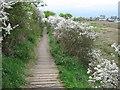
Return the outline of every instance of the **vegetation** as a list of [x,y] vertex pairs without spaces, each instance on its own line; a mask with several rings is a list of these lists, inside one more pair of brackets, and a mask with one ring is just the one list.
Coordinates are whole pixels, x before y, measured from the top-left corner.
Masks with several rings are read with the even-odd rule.
[[[84,23],[82,23],[76,22],[71,19],[67,19],[60,17],[59,17],[52,16],[47,19],[45,19],[45,23],[46,21],[51,27],[53,31],[53,34],[55,38],[55,41],[60,44],[60,47],[62,47],[64,51],[63,52],[62,50],[63,54],[62,56],[65,57],[64,55],[67,55],[75,57],[79,60],[80,64],[84,63],[85,66],[86,64],[88,71],[87,69],[87,74],[89,74],[89,80],[88,80],[93,88],[114,88],[112,87],[117,88],[118,86],[118,69],[119,69],[117,65],[114,60],[110,60],[102,57],[100,52],[101,50],[96,49],[92,46],[94,46],[94,42],[96,39],[97,33],[93,31],[93,26],[89,26],[88,24]],[[113,47],[118,54],[120,54],[118,50],[119,50],[119,45],[118,45],[114,43],[111,47]],[[55,51],[55,52],[57,56],[57,52],[56,50],[58,49],[60,53],[60,51],[58,47]],[[62,60],[60,56],[60,60],[59,58],[56,58],[60,61]],[[71,59],[68,59],[68,61],[72,62]],[[71,64],[73,66],[78,64]],[[68,62],[63,65],[65,65],[70,62]],[[71,70],[73,69],[68,69]],[[66,58],[65,60],[67,60]]]
[[83,21],[87,19],[84,18],[74,18],[74,21]]
[[[3,55],[2,61],[3,65],[2,75],[3,79],[3,88],[18,88],[23,84],[25,84],[25,75],[24,71],[26,67],[25,67],[27,63],[35,58],[34,49],[35,44],[36,46],[36,41],[42,34],[42,29],[44,26],[44,25],[41,21],[39,15],[39,11],[35,8],[29,4],[28,3],[24,3],[21,2],[14,4],[12,9],[6,9],[6,13],[7,11],[10,15],[9,16],[9,20],[12,25],[13,26],[17,24],[19,24],[19,26],[13,30],[12,30],[10,35],[7,35],[4,39],[2,43]],[[4,31],[2,34],[4,35]]]
[[97,23],[90,23],[89,26],[91,26],[95,27],[94,30],[94,31],[99,33],[102,32],[109,30],[104,28],[108,27],[103,24]]
[[56,41],[58,41],[62,47],[66,50],[67,54],[71,56],[75,56],[79,57],[79,60],[83,62],[87,65],[88,64],[90,59],[92,58],[90,54],[88,53],[92,52],[92,49],[94,45],[94,43],[93,43],[96,36],[97,35],[93,32],[92,27],[91,27],[84,23],[80,24],[82,23],[77,23],[74,21],[70,19],[68,20],[69,19],[65,19],[61,17],[56,17],[52,16],[48,18],[48,22],[51,26],[53,29],[55,34],[54,35],[56,39]]
[[52,16],[57,15],[53,12],[49,11],[44,11],[46,19],[47,18],[50,16]]
[[100,28],[101,26],[101,28],[105,28],[106,26],[103,25],[98,23],[90,23],[90,26],[92,26]]
[[57,64],[59,71],[60,69],[60,78],[63,82],[67,88],[90,88],[90,83],[88,81],[89,78],[87,77],[89,77],[87,73],[87,68],[83,63],[78,61],[73,57],[69,56],[65,53],[65,49],[63,49],[60,45],[55,42],[55,39],[53,35],[52,34],[52,30],[48,29],[49,33],[50,40],[51,52],[51,53],[55,60],[56,66]]
[[[72,15],[68,13],[66,14],[61,13],[59,16],[55,17],[55,13],[49,11],[45,11],[45,17],[47,17],[43,19],[44,15],[32,4],[23,2],[19,2],[14,4],[10,4],[10,3],[7,5],[4,1],[1,7],[3,16],[1,15],[2,18],[0,18],[2,22],[3,26],[1,27],[0,28],[2,28],[2,37],[0,37],[0,41],[2,41],[2,50],[3,55],[2,60],[3,68],[2,72],[3,84],[3,88],[18,88],[22,85],[26,83],[25,78],[26,74],[25,73],[25,69],[28,63],[29,62],[33,60],[35,61],[35,57],[34,46],[35,48],[37,39],[41,37],[42,35],[42,31],[45,26],[49,27],[48,28],[48,33],[50,38],[51,54],[54,57],[56,65],[57,65],[60,72],[60,78],[67,88],[92,88],[90,87],[97,88],[118,88],[118,71],[119,69],[116,63],[113,59],[115,59],[117,55],[118,57],[120,54],[119,48],[120,46],[115,43],[111,44],[111,43],[107,44],[106,47],[100,47],[103,46],[102,39],[98,39],[97,38],[98,42],[97,41],[94,49],[94,45],[96,38],[97,32],[102,32],[100,31],[104,30],[105,26],[100,24],[94,23],[92,23],[89,25],[85,23],[80,23],[75,21],[82,21],[82,18],[78,18],[72,19]],[[111,54],[113,58],[112,60],[106,59],[102,57],[101,58],[100,50],[98,49],[103,49],[103,52],[107,52],[106,56],[107,55],[111,58],[109,54]],[[97,28],[93,31],[93,26]],[[7,9],[2,9],[2,6]],[[11,28],[15,26],[16,24],[16,28]],[[46,25],[43,22],[45,21]],[[50,17],[48,16],[53,15]],[[112,40],[107,40],[110,41]]]
[[60,12],[59,16],[64,17],[66,19],[73,17],[70,13],[65,14],[61,13]]

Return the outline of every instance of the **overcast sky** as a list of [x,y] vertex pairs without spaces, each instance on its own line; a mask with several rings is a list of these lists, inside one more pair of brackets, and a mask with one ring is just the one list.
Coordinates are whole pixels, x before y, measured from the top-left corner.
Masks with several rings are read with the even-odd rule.
[[47,10],[52,11],[58,14],[61,13],[70,13],[74,16],[79,17],[79,16],[86,17],[94,16],[98,16],[102,14],[104,14],[109,17],[111,16],[118,15],[118,1],[120,0],[42,0],[48,5],[45,7],[40,7],[40,10]]

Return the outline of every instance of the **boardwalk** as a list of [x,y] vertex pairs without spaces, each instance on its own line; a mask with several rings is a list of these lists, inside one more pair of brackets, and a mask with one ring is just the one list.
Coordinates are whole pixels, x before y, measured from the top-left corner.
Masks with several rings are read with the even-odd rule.
[[49,48],[49,44],[48,35],[46,34],[46,30],[44,30],[43,34],[43,38],[41,40],[39,44],[38,51],[37,49],[38,55],[37,54],[38,58],[36,65],[32,67],[30,71],[32,75],[31,77],[27,77],[27,78],[29,85],[28,84],[27,88],[32,88],[45,87],[58,88],[62,88],[63,86],[63,84],[61,84],[59,79],[58,78],[59,72],[55,64],[53,59],[50,54]]

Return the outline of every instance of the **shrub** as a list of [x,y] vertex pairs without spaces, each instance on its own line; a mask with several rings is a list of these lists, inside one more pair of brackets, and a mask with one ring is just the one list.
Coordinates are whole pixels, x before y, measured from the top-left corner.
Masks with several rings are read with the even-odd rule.
[[[47,18],[49,19],[43,19],[43,21],[46,21],[50,25],[53,30],[53,34],[55,38],[56,41],[58,42],[68,55],[78,57],[79,61],[84,62],[84,64],[86,64],[88,68],[88,74],[90,74],[89,80],[93,88],[94,87],[111,88],[118,88],[118,69],[119,69],[113,59],[112,63],[110,60],[105,59],[101,57],[100,53],[99,53],[95,50],[93,50],[94,43],[94,39],[95,41],[97,35],[96,34],[94,30],[92,29],[93,27],[86,24],[87,23],[82,23],[76,22],[71,19],[65,19],[61,17],[57,16],[51,16]],[[58,57],[57,60],[58,58],[57,64],[62,65],[62,64],[65,65],[71,62],[73,62],[67,59],[62,62],[60,62],[62,58],[63,57]],[[113,44],[112,46],[113,48],[114,46],[116,53],[117,51],[119,55],[119,45]],[[72,63],[70,66],[74,66]],[[52,55],[54,55],[54,56],[58,53]]]
[[53,12],[49,11],[44,11],[46,19],[47,18],[50,16],[52,16],[57,15]]
[[[38,9],[29,3],[22,2],[18,2],[13,4],[9,6],[13,8],[5,8],[3,11],[7,13],[9,13],[9,15],[7,17],[10,19],[9,20],[4,22],[7,23],[5,24],[10,23],[11,26],[8,27],[10,28],[13,26],[17,25],[19,26],[13,29],[13,27],[10,32],[6,34],[5,35],[4,29],[2,33],[3,38],[2,43],[2,52],[3,56],[2,60],[3,68],[2,74],[3,73],[2,77],[3,79],[3,85],[2,83],[3,88],[18,88],[23,84],[25,84],[25,73],[24,71],[26,67],[25,67],[27,63],[31,60],[35,60],[35,56],[34,47],[36,45],[36,41],[42,34],[42,30],[44,26],[44,25],[41,20],[43,16]],[[1,16],[0,18],[1,20]]]
[[79,23],[74,21],[70,19],[65,19],[61,17],[57,16],[50,16],[47,21],[51,26],[54,30],[55,39],[61,43],[59,44],[63,47],[62,48],[66,49],[66,52],[70,55],[74,56],[78,56],[80,58],[78,59],[86,63],[90,62],[89,61],[89,57],[90,58],[89,54],[91,51],[93,46],[93,42],[96,36],[97,35],[93,32],[92,31],[92,27],[87,25],[86,23]]
[[64,18],[67,19],[73,17],[70,13],[65,14],[61,13],[60,12],[59,16]]

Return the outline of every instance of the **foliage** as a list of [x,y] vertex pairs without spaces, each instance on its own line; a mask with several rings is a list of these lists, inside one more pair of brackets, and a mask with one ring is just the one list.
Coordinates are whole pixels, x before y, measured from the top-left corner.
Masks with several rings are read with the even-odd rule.
[[81,62],[76,61],[74,58],[69,56],[65,54],[65,50],[58,44],[56,43],[53,35],[52,34],[51,30],[49,28],[48,30],[50,39],[51,53],[55,60],[56,66],[57,64],[59,71],[60,69],[60,78],[63,82],[67,88],[90,88],[90,83],[88,81],[87,67]]
[[12,28],[10,23],[6,23],[6,21],[9,21],[8,15],[10,14],[4,11],[6,7],[7,8],[9,9],[12,8],[11,5],[16,4],[11,1],[7,3],[3,0],[1,0],[0,3],[0,11],[1,9],[0,14],[0,21],[2,25],[1,27],[0,25],[0,45],[3,39],[2,35],[1,37],[2,31],[6,33],[4,33],[4,37],[8,34],[10,34],[10,31],[15,27]]
[[70,13],[65,14],[61,13],[59,15],[60,17],[64,17],[66,19],[73,17]]
[[[53,29],[54,27],[54,34],[56,39],[60,44],[62,47],[66,49],[67,54],[71,55],[72,56],[76,56],[80,58],[78,59],[86,63],[86,65],[89,61],[90,56],[89,55],[88,53],[90,53],[93,46],[93,42],[96,36],[96,32],[95,34],[92,30],[93,27],[89,26],[85,23],[79,23],[74,21],[70,19],[65,19],[61,17],[57,16],[50,16],[46,21],[50,24]],[[84,42],[85,41],[87,42]]]
[[[88,68],[88,74],[90,74],[89,80],[92,86],[93,87],[111,88],[118,88],[118,67],[114,61],[114,59],[112,62],[108,60],[101,57],[100,53],[99,53],[95,50],[93,50],[94,43],[94,39],[95,41],[97,35],[94,32],[93,27],[86,24],[87,23],[82,23],[76,22],[71,19],[65,19],[61,17],[57,16],[51,16],[47,18],[41,20],[48,22],[52,29],[53,29],[53,33],[55,38],[55,41],[60,44],[61,47],[65,49],[64,50],[63,58],[65,53],[66,54],[70,56],[74,56],[79,58],[80,64],[84,62],[84,64],[86,64]],[[119,54],[119,46],[113,45],[111,46],[114,47]],[[57,57],[58,62],[62,60],[62,57]],[[69,59],[65,58],[66,62],[67,60],[71,62],[73,62]],[[55,56],[57,55],[57,51],[55,49]],[[64,72],[68,72],[63,68],[62,68]],[[71,63],[71,67],[76,65],[78,64],[72,65]],[[64,62],[64,58],[62,62],[63,64]],[[68,62],[63,65],[65,65],[70,62]],[[58,46],[57,49],[59,49]],[[67,78],[69,78],[68,76]]]
[[[2,47],[3,59],[2,57],[3,65],[3,69],[2,74],[3,72],[3,88],[18,88],[23,84],[25,83],[25,75],[24,70],[26,65],[29,61],[34,59],[35,55],[34,50],[34,46],[36,45],[36,41],[42,34],[42,30],[44,26],[44,25],[41,21],[42,17],[43,17],[38,9],[36,8],[32,5],[28,3],[22,2],[18,2],[11,6],[13,8],[11,9],[5,9],[5,12],[9,13],[8,19],[9,17],[9,24],[10,22],[12,27],[13,26],[19,24],[19,26],[15,28],[11,31],[9,35],[7,33],[6,37],[2,38],[4,39],[2,42]],[[1,33],[4,35],[5,32]]]
[[[31,2],[30,1],[30,0],[25,1],[23,0],[18,1],[20,0],[12,1],[7,2],[6,0],[0,0],[0,11],[1,9],[0,14],[0,19],[2,26],[0,26],[0,34],[2,34],[0,37],[0,45],[1,43],[4,38],[5,37],[10,34],[11,31],[15,29],[15,28],[19,26],[17,23],[15,26],[11,25],[12,24],[8,21],[10,21],[8,16],[10,16],[10,14],[4,10],[7,9],[12,9],[13,8],[12,5],[16,4],[14,3],[22,2],[30,2],[31,5],[33,6],[35,6],[33,5],[38,6],[38,2],[40,6],[40,2],[41,3],[45,5],[43,1],[41,0],[31,0],[34,2]],[[18,13],[20,13],[19,11]]]
[[46,19],[47,18],[50,16],[52,16],[57,15],[53,12],[49,11],[44,11]]
[[25,65],[21,60],[9,57],[7,57],[3,56],[3,74],[2,72],[3,78],[3,83],[2,81],[3,86],[1,87],[6,88],[18,88],[20,85],[25,83],[24,76],[25,78],[24,72],[23,74],[24,70],[24,66],[25,68],[24,64]]
[[86,19],[83,18],[74,18],[74,21],[82,21]]

